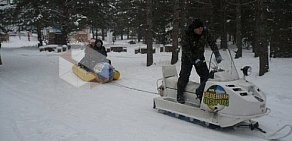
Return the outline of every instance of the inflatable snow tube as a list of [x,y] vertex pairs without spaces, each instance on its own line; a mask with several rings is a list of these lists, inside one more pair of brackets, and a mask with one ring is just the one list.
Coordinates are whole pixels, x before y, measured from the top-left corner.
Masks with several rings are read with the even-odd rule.
[[96,81],[101,83],[105,83],[110,82],[114,80],[118,80],[120,77],[120,72],[114,69],[114,67],[107,63],[102,62],[104,63],[99,63],[96,65],[95,66],[93,70],[95,71],[93,72],[89,72],[77,65],[73,65],[72,68],[73,73],[78,76],[78,77],[84,81],[89,82],[96,82]]
[[120,72],[116,70],[114,71],[113,80],[118,80],[120,77]]
[[84,81],[89,82],[93,81],[95,80],[97,76],[96,74],[92,72],[88,72],[80,67],[76,65],[73,65],[72,68],[73,73],[78,76],[78,77]]
[[100,63],[99,63],[94,67],[94,71],[97,75],[97,81],[103,83],[109,82],[113,80],[114,78],[114,71],[115,71],[113,66],[108,63],[104,62]]

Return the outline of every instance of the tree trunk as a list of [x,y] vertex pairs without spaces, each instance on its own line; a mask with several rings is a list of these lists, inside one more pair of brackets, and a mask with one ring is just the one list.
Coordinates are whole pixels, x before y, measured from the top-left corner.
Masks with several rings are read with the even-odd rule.
[[43,39],[41,30],[40,23],[39,22],[35,23],[37,24],[36,29],[37,27],[37,37],[39,42],[38,47],[41,46],[43,46]]
[[265,11],[266,7],[264,3],[264,0],[260,0],[258,1],[259,13],[259,23],[260,23],[258,28],[256,28],[260,30],[258,31],[259,35],[259,40],[258,44],[259,50],[259,61],[260,63],[259,76],[265,75],[264,74],[269,71],[269,65],[268,54],[268,50],[267,35],[265,30],[267,26],[267,23],[265,21]]
[[279,0],[277,1],[269,1],[269,5],[271,10],[269,10],[269,17],[266,18],[269,19],[273,19],[268,26],[272,28],[271,29],[270,38],[273,40],[270,40],[271,53],[271,57],[292,57],[292,46],[291,48],[292,42],[291,38],[292,36],[292,32],[291,28],[292,20],[291,22],[292,16],[292,1]]
[[[68,41],[67,43],[68,39],[68,35],[71,31],[70,29],[69,31],[69,26],[66,22],[66,20],[64,20],[63,22],[62,20],[62,25],[61,27],[62,31],[61,44],[66,45],[67,45]],[[66,18],[70,17],[69,14],[70,16],[68,8],[66,5],[66,1],[62,1],[63,5],[62,3],[62,15],[66,16]]]
[[257,7],[255,18],[256,22],[255,32],[254,37],[255,35],[255,46],[253,46],[253,52],[255,53],[254,56],[255,57],[259,57],[259,50],[260,46],[259,48],[260,36],[261,36],[260,33],[260,25],[261,27],[260,22],[260,9],[262,9],[258,6],[260,6],[259,3],[261,2],[258,2]]
[[128,27],[127,29],[127,40],[131,39],[130,38],[130,31]]
[[236,53],[235,58],[239,58],[242,57],[242,40],[241,29],[242,31],[241,26],[242,28],[241,23],[242,23],[241,20],[241,9],[240,0],[237,0],[238,6],[237,4],[236,11],[236,45],[238,49]]
[[173,64],[177,63],[178,59],[178,52],[179,54],[178,45],[178,41],[179,27],[180,15],[180,11],[179,0],[175,0],[174,5],[174,18],[173,22],[172,39],[172,53],[171,64]]
[[98,39],[98,29],[96,27],[95,32],[95,39]]
[[138,41],[139,42],[141,42],[142,37],[141,28],[139,26],[137,35]]
[[68,39],[68,32],[67,31],[63,31],[62,35],[61,36],[61,41],[62,39],[61,44],[63,45],[67,45],[68,41],[67,43]]
[[121,36],[121,40],[123,40],[123,31],[121,31],[121,35],[119,36]]
[[104,28],[101,29],[102,35],[102,40],[105,40],[105,37]]
[[221,3],[222,7],[222,23],[223,29],[222,33],[221,37],[222,35],[221,44],[221,48],[226,49],[227,49],[227,34],[226,21],[227,17],[226,19],[226,4],[225,0],[222,0],[222,5]]
[[2,45],[1,43],[2,41],[0,39],[0,65],[2,65],[1,53],[1,49]]
[[95,38],[95,35],[93,27],[91,27],[92,38]]
[[[187,18],[188,12],[188,0],[180,0],[181,4],[180,5],[181,8],[179,9],[181,9],[180,14],[181,14],[180,27],[185,27],[183,26],[188,24],[187,21],[188,16]],[[185,29],[181,28],[180,36],[181,38],[183,33],[184,34],[183,30],[184,32],[184,30]]]
[[147,35],[146,39],[147,47],[147,66],[151,66],[153,63],[153,50],[152,43],[153,45],[152,37],[153,39],[152,30],[152,2],[154,1],[150,0],[147,0],[147,26],[146,37]]
[[[41,29],[42,29],[40,21],[37,21],[36,23],[37,37],[39,42],[38,47],[41,46],[43,46],[43,39]],[[33,6],[36,8],[36,15],[39,15],[40,13],[40,8],[36,5]]]

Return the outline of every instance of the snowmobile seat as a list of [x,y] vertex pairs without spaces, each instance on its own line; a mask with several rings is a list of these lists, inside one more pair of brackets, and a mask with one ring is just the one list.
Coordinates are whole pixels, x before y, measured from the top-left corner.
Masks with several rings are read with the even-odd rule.
[[164,78],[166,78],[176,76],[177,78],[178,74],[177,76],[177,71],[175,66],[162,66],[163,79]]
[[[165,79],[165,86],[166,88],[175,89],[175,90],[177,89],[177,85],[178,77],[176,76],[172,77],[169,77]],[[196,90],[199,86],[199,83],[193,82],[194,81],[189,81],[185,89],[186,92],[193,93],[195,94]]]
[[[169,66],[162,66],[162,70],[164,83],[166,88],[175,89],[176,91],[177,87],[178,76],[177,72],[176,67],[173,65]],[[195,82],[191,81],[189,81],[185,89],[185,91],[192,93],[195,93],[196,90],[199,86],[199,84]]]

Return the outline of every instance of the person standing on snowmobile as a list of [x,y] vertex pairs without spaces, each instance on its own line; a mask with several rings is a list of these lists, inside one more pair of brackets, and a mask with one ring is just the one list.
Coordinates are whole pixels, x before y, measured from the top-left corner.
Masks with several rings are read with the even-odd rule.
[[196,89],[196,93],[197,97],[201,101],[204,89],[206,82],[208,79],[209,75],[209,71],[204,57],[205,45],[208,44],[215,55],[216,59],[216,62],[219,63],[223,60],[219,52],[217,45],[215,43],[215,39],[208,32],[204,27],[204,26],[203,22],[199,19],[195,19],[188,27],[187,31],[186,31],[182,41],[182,50],[181,65],[181,69],[179,75],[177,86],[177,101],[182,104],[186,103],[185,102],[184,95],[183,95],[186,86],[189,81],[189,77],[193,66],[193,64],[195,68],[197,73],[200,77],[200,86]]
[[98,39],[91,39],[90,44],[86,46],[85,51],[85,55],[82,59],[78,64],[81,68],[83,68],[88,71],[92,71],[94,67],[97,63],[106,62],[110,64],[111,64],[110,60],[106,59],[107,55],[107,53],[103,44],[102,40]]

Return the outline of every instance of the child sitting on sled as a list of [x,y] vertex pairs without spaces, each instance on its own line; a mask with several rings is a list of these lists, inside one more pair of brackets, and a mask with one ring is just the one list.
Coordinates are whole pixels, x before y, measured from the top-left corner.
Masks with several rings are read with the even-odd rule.
[[108,58],[107,60],[107,53],[103,44],[102,40],[98,39],[91,39],[90,43],[85,49],[85,55],[78,64],[79,67],[87,71],[88,72],[95,73],[97,76],[96,80],[103,83],[113,81],[111,80],[115,79],[114,75],[117,75],[118,71],[117,72],[111,64],[111,62]]
[[103,44],[102,40],[98,39],[91,39],[90,42],[91,43],[87,45],[85,49],[85,55],[78,64],[78,66],[79,66],[87,71],[92,72],[93,72],[93,68],[94,68],[96,64],[103,62],[107,62],[107,63],[111,64],[110,60],[107,59],[107,53]]

